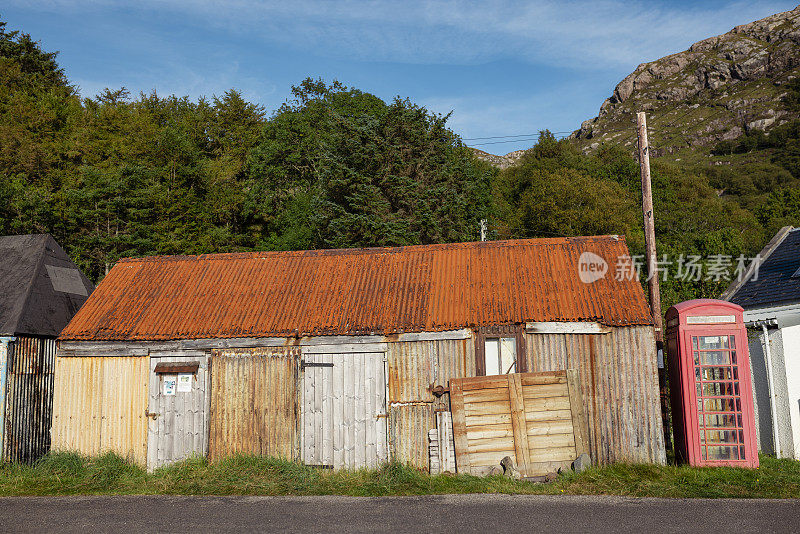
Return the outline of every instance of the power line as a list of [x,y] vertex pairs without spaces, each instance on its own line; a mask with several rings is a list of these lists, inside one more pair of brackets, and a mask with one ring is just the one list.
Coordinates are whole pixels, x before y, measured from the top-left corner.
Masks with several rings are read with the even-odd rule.
[[[465,141],[472,140],[479,140],[496,139],[509,138],[539,136],[540,132],[525,134],[509,135],[493,136],[485,137],[465,138],[461,139]],[[560,132],[549,132],[555,135],[560,134],[569,134],[573,132],[569,131],[562,131]]]
[[[521,139],[515,139],[503,141],[497,141],[481,143],[473,143],[468,146],[482,146],[498,144],[502,144],[520,142],[533,142],[538,141],[538,136],[533,138]],[[567,137],[565,136],[561,136],[560,139]]]

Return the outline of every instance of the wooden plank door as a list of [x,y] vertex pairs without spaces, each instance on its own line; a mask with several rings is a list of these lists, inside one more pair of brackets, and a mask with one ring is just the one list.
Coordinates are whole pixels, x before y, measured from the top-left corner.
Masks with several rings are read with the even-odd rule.
[[[206,456],[208,447],[209,377],[209,356],[201,353],[193,356],[161,354],[150,353],[150,382],[149,387],[147,468],[151,471],[159,467],[197,455]],[[162,372],[164,365],[176,372]],[[197,364],[195,372],[189,371]]]
[[376,468],[388,461],[386,389],[384,353],[375,353],[313,354],[304,354],[301,365],[302,381],[301,420],[301,449],[303,461],[307,464],[335,468]]

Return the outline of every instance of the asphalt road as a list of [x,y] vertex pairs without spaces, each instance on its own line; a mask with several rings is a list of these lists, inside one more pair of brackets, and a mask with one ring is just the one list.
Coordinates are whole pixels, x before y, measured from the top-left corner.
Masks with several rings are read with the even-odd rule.
[[341,533],[374,532],[452,533],[483,532],[737,532],[800,532],[800,501],[756,500],[696,500],[642,499],[607,497],[467,495],[447,496],[368,498],[330,497],[182,497],[153,496],[44,498],[0,498],[0,532],[122,532],[129,534],[140,532],[332,532]]

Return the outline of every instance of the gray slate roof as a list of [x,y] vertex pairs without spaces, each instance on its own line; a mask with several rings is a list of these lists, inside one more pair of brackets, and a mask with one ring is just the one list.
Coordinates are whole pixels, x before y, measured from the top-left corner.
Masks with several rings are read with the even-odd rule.
[[49,234],[0,236],[0,335],[6,336],[21,335],[32,335],[54,337],[66,326],[94,289],[94,285],[84,275]]
[[758,271],[757,279],[749,279],[731,294],[726,299],[747,309],[763,308],[800,302],[800,276],[794,276],[800,269],[800,228],[795,228],[788,231],[780,242],[773,247],[766,259],[762,262]]

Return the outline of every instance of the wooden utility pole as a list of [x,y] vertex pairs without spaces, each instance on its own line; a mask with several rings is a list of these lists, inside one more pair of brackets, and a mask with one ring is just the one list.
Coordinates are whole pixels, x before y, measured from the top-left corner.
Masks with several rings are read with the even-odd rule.
[[660,388],[662,417],[664,428],[665,446],[671,449],[669,406],[669,400],[666,385],[666,376],[663,351],[664,343],[663,320],[661,308],[659,281],[657,269],[657,257],[654,227],[654,221],[651,180],[649,160],[649,147],[645,112],[638,112],[637,117],[638,149],[641,174],[643,219],[646,247],[646,257],[648,272],[648,283],[651,312],[655,329],[658,364],[659,390]]

